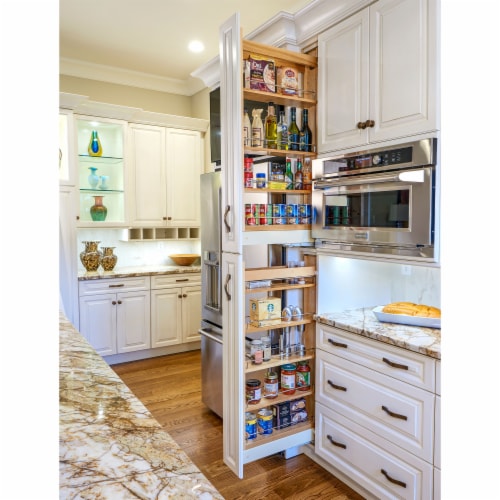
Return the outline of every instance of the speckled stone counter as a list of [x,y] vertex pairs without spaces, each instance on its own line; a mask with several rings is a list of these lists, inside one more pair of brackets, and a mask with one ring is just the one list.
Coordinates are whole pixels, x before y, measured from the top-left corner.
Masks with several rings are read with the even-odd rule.
[[60,313],[60,378],[59,382],[60,400],[60,499],[170,499],[193,498],[206,500],[223,498],[189,458],[115,373],[94,350],[82,335]]
[[356,334],[383,342],[438,359],[441,359],[441,330],[439,329],[411,326],[392,323],[380,322],[376,317],[371,308],[364,308],[362,309],[350,310],[334,313],[322,313],[316,315],[316,321],[328,325],[340,328]]
[[101,268],[96,272],[79,271],[78,276],[79,281],[100,279],[107,278],[118,278],[133,277],[149,275],[165,275],[172,274],[195,273],[201,273],[201,265],[194,265],[190,266],[141,266],[117,267],[112,271],[103,271]]

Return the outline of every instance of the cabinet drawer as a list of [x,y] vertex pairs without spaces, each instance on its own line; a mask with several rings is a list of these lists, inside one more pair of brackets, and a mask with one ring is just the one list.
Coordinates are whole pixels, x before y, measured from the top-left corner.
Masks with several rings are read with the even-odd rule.
[[430,463],[433,461],[434,413],[434,395],[428,392],[333,355],[318,350],[316,358],[316,376],[317,384],[316,399],[328,407],[355,421],[364,427]]
[[151,276],[151,288],[156,289],[176,287],[192,284],[197,284],[198,286],[201,282],[201,274],[195,274],[185,273],[187,274],[163,275],[159,275]]
[[[433,466],[365,429],[356,423],[316,402],[316,425],[315,452],[329,463],[365,488],[378,498],[383,499],[401,498],[406,499],[431,499],[433,492]],[[395,481],[399,481],[404,484],[393,483],[389,478]],[[388,477],[381,471],[384,470]]]
[[103,279],[83,281],[79,281],[79,296],[93,295],[97,293],[103,293],[148,290],[150,289],[150,276],[139,276],[141,277],[136,277],[116,279]]
[[400,380],[432,392],[435,390],[435,360],[430,357],[416,353],[397,347],[349,333],[343,330],[317,323],[317,340],[316,344],[318,348]]

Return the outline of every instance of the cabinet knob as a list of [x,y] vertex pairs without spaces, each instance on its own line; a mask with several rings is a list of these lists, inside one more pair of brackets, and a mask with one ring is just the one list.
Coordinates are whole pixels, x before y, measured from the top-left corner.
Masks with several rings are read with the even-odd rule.
[[182,296],[184,298],[188,297],[186,296],[188,295],[184,293]]
[[119,305],[123,303],[122,302],[121,300],[118,300],[118,303]]
[[116,305],[116,301],[112,301],[112,305]]
[[370,128],[373,128],[375,124],[376,123],[372,120],[367,120],[365,123],[366,126]]
[[178,298],[180,298],[181,300],[182,296],[181,293],[180,295],[179,293]]
[[365,129],[366,127],[366,122],[358,122],[357,124],[357,128],[360,129]]
[[161,219],[166,220],[167,220],[167,217],[165,216]]
[[76,220],[80,220],[80,217],[78,216],[76,216]]

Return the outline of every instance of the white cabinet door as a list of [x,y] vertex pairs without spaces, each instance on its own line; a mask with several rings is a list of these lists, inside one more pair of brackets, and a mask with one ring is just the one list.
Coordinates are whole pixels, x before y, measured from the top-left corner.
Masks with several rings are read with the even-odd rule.
[[436,84],[438,59],[437,55],[438,47],[436,42],[437,28],[437,2],[433,0],[379,0],[370,7],[370,110],[368,118],[376,122],[370,130],[370,143],[437,130],[437,113]]
[[129,124],[129,154],[131,167],[128,179],[128,187],[131,194],[130,219],[131,224],[143,226],[158,224],[166,219],[166,185],[165,162],[165,131],[164,127],[135,124]]
[[242,214],[243,200],[243,169],[242,108],[242,62],[241,57],[242,51],[240,35],[240,22],[238,11],[221,26],[219,35],[221,66],[221,151],[222,176],[221,180],[222,194],[222,248],[224,252],[242,253],[242,232],[243,218]]
[[116,293],[103,294],[93,295],[80,297],[80,321],[79,330],[82,334],[89,342],[99,355],[103,356],[117,354],[116,345]]
[[194,286],[192,287],[186,287],[182,289],[182,322],[183,334],[182,336],[183,342],[191,342],[200,340],[200,334],[198,333],[201,323],[201,286]]
[[150,292],[149,291],[129,292],[121,292],[117,294],[116,324],[117,330],[117,352],[122,353],[151,348],[150,329]]
[[180,305],[181,288],[151,290],[151,338],[152,348],[174,345],[178,344],[182,342],[182,313]]
[[166,169],[167,211],[167,225],[179,225],[191,227],[200,225],[200,176],[203,172],[203,163],[202,142],[200,132],[180,129],[170,129],[166,129]]
[[335,26],[318,37],[318,113],[318,149],[319,153],[367,143],[367,129],[361,129],[357,127],[358,123],[367,119],[369,112],[369,58],[369,9],[365,9]]

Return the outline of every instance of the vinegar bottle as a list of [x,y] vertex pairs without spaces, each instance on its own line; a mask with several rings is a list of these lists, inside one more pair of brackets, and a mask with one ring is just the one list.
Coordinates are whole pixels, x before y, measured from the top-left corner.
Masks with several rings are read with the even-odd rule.
[[304,159],[303,174],[303,179],[304,189],[309,190],[313,189],[312,188],[312,173],[311,162],[311,158],[307,157]]
[[274,103],[270,102],[268,106],[268,112],[267,116],[265,120],[265,136],[266,140],[267,148],[273,149],[277,149],[277,123],[276,119]]
[[291,107],[290,112],[290,122],[288,130],[288,137],[289,149],[297,151],[299,150],[300,132],[297,125],[296,120],[296,107]]
[[300,150],[310,152],[312,151],[312,132],[308,124],[308,110],[304,108],[302,116],[302,127],[300,133]]
[[287,124],[285,120],[285,112],[280,110],[279,117],[279,121],[277,125],[277,148],[281,150],[288,150],[288,128]]
[[286,184],[286,190],[290,190],[294,188],[294,178],[291,166],[291,159],[287,157],[286,160],[285,180]]
[[252,114],[253,118],[252,125],[252,147],[262,147],[263,145],[264,132],[263,123],[261,117],[263,110],[261,109],[253,109]]
[[294,189],[298,190],[302,190],[304,188],[303,185],[303,178],[302,163],[301,159],[297,159],[297,163],[296,170],[294,178]]
[[90,156],[98,157],[102,156],[102,148],[98,133],[95,129],[92,132],[90,141],[88,147],[88,152]]

